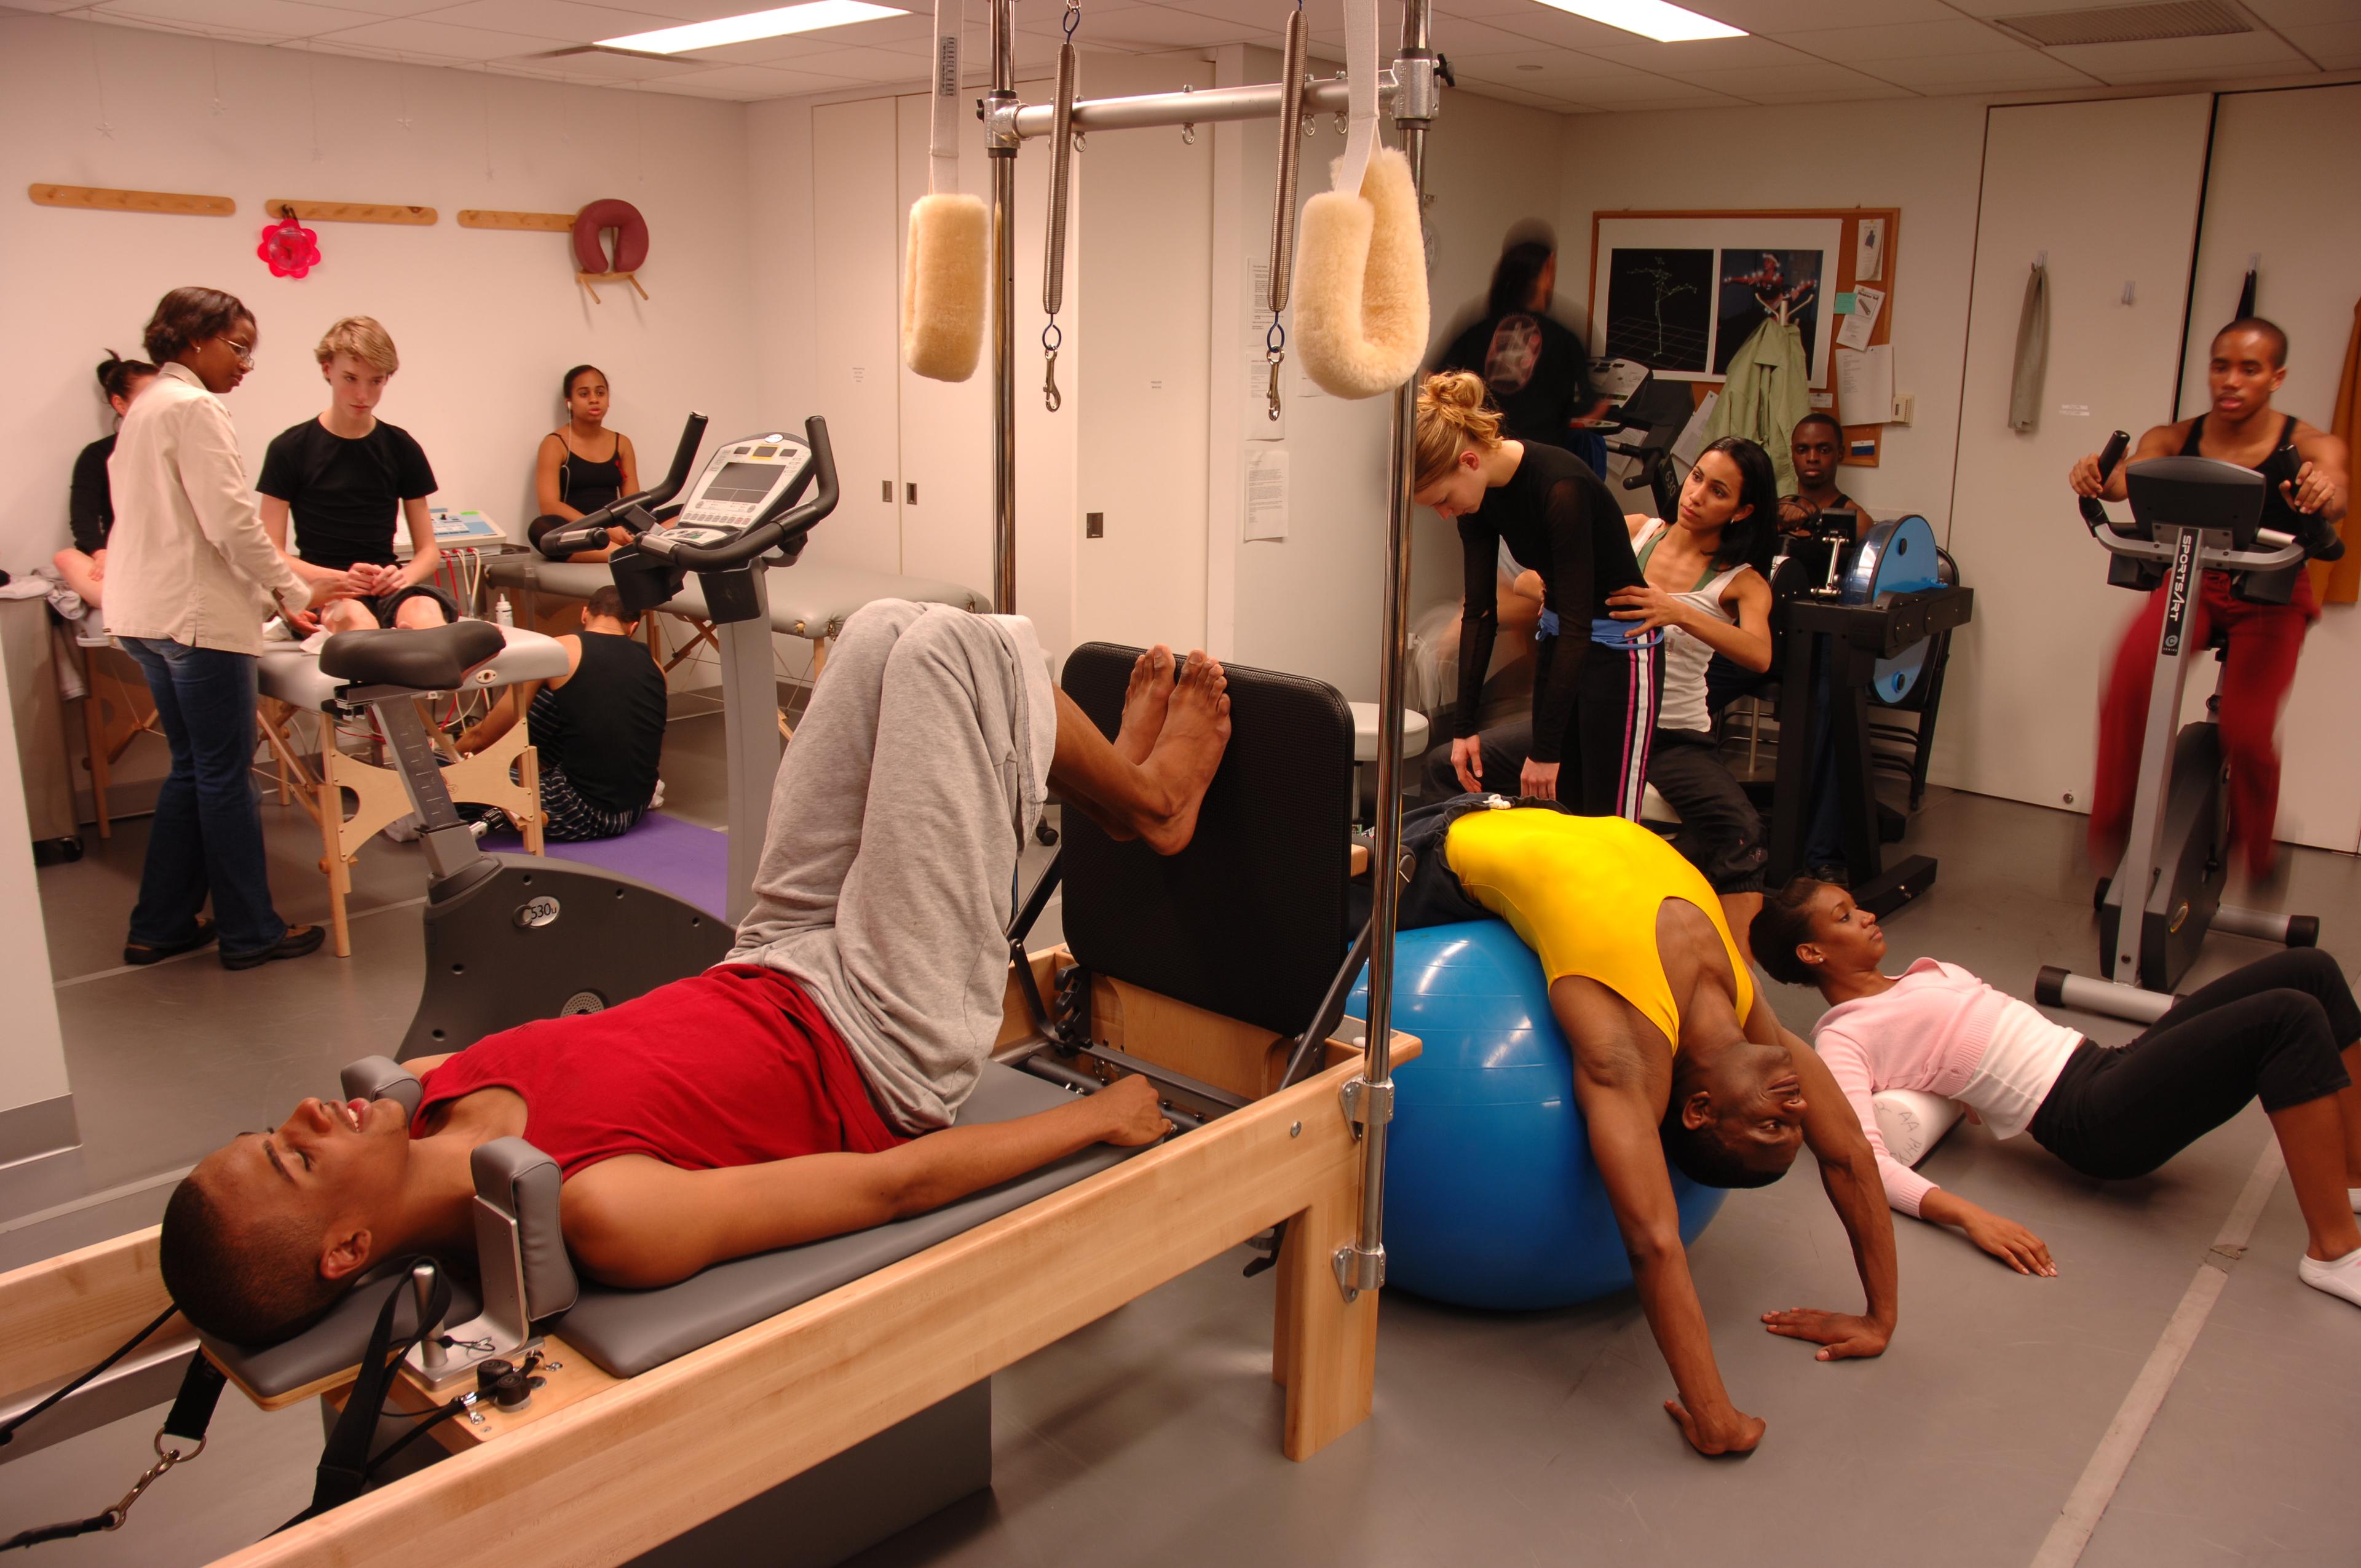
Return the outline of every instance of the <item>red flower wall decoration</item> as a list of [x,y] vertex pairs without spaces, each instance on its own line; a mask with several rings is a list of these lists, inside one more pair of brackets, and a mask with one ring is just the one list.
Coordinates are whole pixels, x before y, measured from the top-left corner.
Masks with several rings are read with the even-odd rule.
[[291,214],[281,221],[264,227],[257,255],[269,265],[272,276],[302,279],[322,260],[314,231],[302,225]]

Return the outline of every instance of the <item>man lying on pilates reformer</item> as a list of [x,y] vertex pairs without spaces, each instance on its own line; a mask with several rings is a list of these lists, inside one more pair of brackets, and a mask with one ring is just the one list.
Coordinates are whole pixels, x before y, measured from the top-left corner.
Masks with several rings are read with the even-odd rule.
[[416,1060],[424,1095],[413,1120],[394,1102],[304,1102],[275,1131],[243,1135],[200,1163],[170,1200],[162,1228],[159,1266],[173,1299],[200,1329],[245,1344],[272,1343],[313,1321],[375,1264],[415,1251],[472,1255],[470,1151],[495,1137],[522,1135],[561,1167],[564,1239],[579,1270],[612,1286],[661,1287],[719,1261],[866,1227],[952,1201],[1098,1142],[1141,1146],[1170,1130],[1150,1083],[1128,1080],[1058,1109],[1005,1124],[950,1126],[987,1059],[1002,1018],[1008,958],[1005,938],[1017,856],[1050,790],[1113,834],[1173,854],[1186,845],[1231,731],[1222,666],[1193,652],[1177,676],[1167,648],[1140,656],[1113,742],[1052,684],[1028,622],[888,599],[851,618],[777,775],[753,905],[726,963],[604,1012],[526,1024],[447,1057]]
[[1411,860],[1398,915],[1403,929],[1499,916],[1533,948],[1550,982],[1550,1005],[1574,1052],[1576,1094],[1590,1146],[1630,1256],[1638,1294],[1680,1396],[1665,1406],[1693,1446],[1707,1455],[1751,1452],[1766,1424],[1735,1408],[1723,1387],[1685,1253],[1667,1161],[1701,1184],[1728,1188],[1764,1186],[1785,1175],[1802,1146],[1816,1155],[1825,1190],[1850,1241],[1867,1301],[1862,1315],[1801,1309],[1763,1313],[1769,1332],[1818,1343],[1823,1362],[1880,1355],[1897,1323],[1898,1294],[1894,1234],[1872,1148],[1827,1068],[1811,1047],[1781,1026],[1757,989],[1706,878],[1659,835],[1622,817],[1573,816],[1552,805],[1471,794],[1409,813],[1401,842]]

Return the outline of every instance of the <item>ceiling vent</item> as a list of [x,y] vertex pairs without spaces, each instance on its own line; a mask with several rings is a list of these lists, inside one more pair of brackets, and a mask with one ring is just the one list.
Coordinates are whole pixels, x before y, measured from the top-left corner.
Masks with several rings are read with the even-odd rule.
[[2171,0],[2168,2],[1993,17],[1996,25],[2036,45],[2046,47],[2126,43],[2241,34],[2255,28],[2235,8],[2217,0]]

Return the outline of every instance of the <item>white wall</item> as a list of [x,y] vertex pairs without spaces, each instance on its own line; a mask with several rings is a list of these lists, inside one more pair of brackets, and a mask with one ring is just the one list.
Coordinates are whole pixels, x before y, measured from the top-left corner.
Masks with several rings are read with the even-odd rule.
[[1983,136],[1983,104],[1976,100],[1939,99],[1745,109],[1576,115],[1564,121],[1561,293],[1587,301],[1593,213],[1621,210],[1763,209],[1887,206],[1901,208],[1889,307],[1898,390],[1917,397],[1914,424],[1888,427],[1878,468],[1844,467],[1839,482],[1879,516],[1921,513],[1942,539],[1949,532],[1959,399]]
[[[2182,374],[2181,418],[2206,408],[2205,367],[2212,332],[2233,316],[2249,257],[2261,253],[2257,309],[2290,334],[2290,374],[2274,405],[2324,430],[2329,424],[2361,284],[2353,258],[2361,252],[2361,168],[2351,157],[2314,159],[2293,148],[2361,147],[2361,84],[2224,95],[2218,106]],[[2281,727],[2284,768],[2278,833],[2287,840],[2353,852],[2361,842],[2361,728],[2353,724],[2355,683],[2361,678],[2361,608],[2329,607],[2309,635]],[[2192,685],[2212,687],[2210,663]]]
[[[66,543],[65,487],[74,452],[106,427],[92,371],[107,346],[137,356],[140,329],[160,293],[188,282],[228,289],[255,310],[262,333],[258,367],[229,401],[251,468],[273,434],[325,406],[311,345],[338,315],[374,314],[393,335],[404,361],[380,411],[423,442],[449,505],[481,507],[522,536],[536,439],[557,423],[556,378],[572,363],[598,362],[612,378],[615,427],[632,436],[645,466],[661,467],[690,408],[709,411],[722,435],[752,427],[758,365],[749,323],[753,252],[742,106],[206,41],[154,32],[0,13],[0,184],[11,215],[0,231],[0,272],[12,287],[11,374],[0,387],[0,422],[25,484],[0,536],[0,568],[27,569]],[[643,278],[651,301],[609,287],[596,305],[576,282],[566,236],[459,229],[460,207],[567,211],[609,195],[633,202],[648,218],[653,241]],[[304,280],[274,279],[255,254],[268,197],[428,204],[440,210],[434,227],[317,224],[324,262]],[[36,181],[229,195],[239,210],[227,219],[125,214],[34,206],[19,193]],[[216,69],[223,113],[212,113]]]
[[[10,1025],[0,1033],[0,1117],[26,1106],[68,1095],[70,1091],[31,848],[28,819],[21,773],[15,762],[16,740],[10,705],[0,701],[0,907],[20,912],[5,925],[6,941],[0,941],[0,986],[9,997]],[[21,1156],[22,1151],[0,1152],[0,1162]]]

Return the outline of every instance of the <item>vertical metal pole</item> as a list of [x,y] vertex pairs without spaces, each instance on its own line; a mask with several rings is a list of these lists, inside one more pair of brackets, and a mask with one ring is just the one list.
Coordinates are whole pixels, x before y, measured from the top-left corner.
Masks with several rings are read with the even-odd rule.
[[1014,110],[1013,0],[990,0],[991,88],[985,114],[991,174],[994,517],[993,598],[998,613],[1016,613],[1016,452],[1014,347],[1014,240],[1016,159],[1018,144],[1012,117],[994,113],[997,109]]
[[[1403,634],[1409,613],[1411,514],[1414,476],[1416,375],[1394,393],[1389,447],[1389,523],[1381,636],[1381,674],[1372,869],[1373,917],[1366,1055],[1358,1092],[1352,1095],[1362,1122],[1365,1162],[1362,1209],[1355,1245],[1336,1255],[1336,1273],[1348,1299],[1384,1283],[1383,1217],[1385,1159],[1392,1102],[1390,1070],[1390,1009],[1400,883],[1401,733],[1405,677]],[[1428,0],[1405,0],[1400,55],[1396,61],[1396,118],[1423,221],[1423,168],[1427,130],[1436,107]]]

